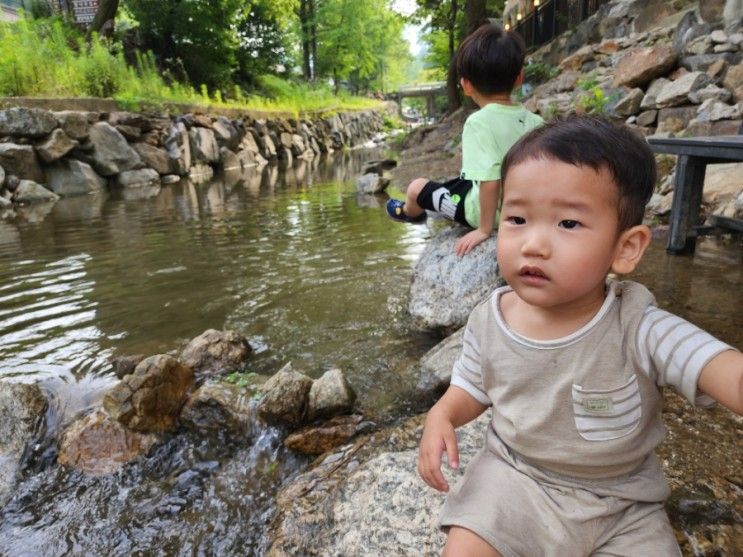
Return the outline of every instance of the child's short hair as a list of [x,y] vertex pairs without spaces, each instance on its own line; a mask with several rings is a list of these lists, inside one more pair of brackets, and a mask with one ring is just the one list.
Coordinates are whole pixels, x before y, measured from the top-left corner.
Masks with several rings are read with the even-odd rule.
[[514,32],[504,32],[502,28],[495,24],[489,23],[481,26],[463,40],[456,54],[456,69],[460,78],[464,78],[471,82],[475,89],[479,92],[487,95],[507,92],[511,92],[523,66],[525,54],[525,47],[522,38]]
[[656,165],[653,153],[645,140],[623,124],[615,124],[602,117],[581,115],[573,115],[553,120],[521,137],[510,149],[503,160],[501,170],[502,181],[504,185],[510,168],[528,159],[553,159],[576,166],[587,166],[597,171],[603,167],[609,170],[618,189],[618,202],[619,232],[642,223],[645,207],[654,191],[656,180]]

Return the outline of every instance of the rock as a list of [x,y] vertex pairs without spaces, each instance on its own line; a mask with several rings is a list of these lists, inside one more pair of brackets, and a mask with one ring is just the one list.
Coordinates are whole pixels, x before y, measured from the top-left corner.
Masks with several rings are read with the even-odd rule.
[[689,100],[696,104],[700,104],[709,99],[725,102],[731,98],[731,93],[726,89],[711,84],[689,94]]
[[168,135],[164,141],[164,145],[167,150],[168,156],[171,162],[171,167],[175,173],[181,176],[188,174],[192,161],[189,137],[187,127],[181,122],[170,127]]
[[136,132],[132,132],[138,137],[144,132],[149,132],[152,128],[150,119],[145,114],[120,111],[115,111],[110,113],[107,119],[111,126],[127,128],[130,130],[137,130]]
[[223,116],[219,116],[212,124],[212,128],[214,133],[215,138],[220,149],[224,147],[232,151],[237,150],[240,140],[240,134],[236,128],[230,120]]
[[732,58],[733,57],[728,55],[722,56],[718,54],[704,54],[700,55],[685,56],[679,61],[680,66],[690,71],[707,71],[714,65],[719,62],[722,63],[729,63]]
[[390,179],[373,173],[367,173],[357,178],[356,184],[358,193],[375,194],[384,192],[390,184]]
[[593,45],[589,44],[586,44],[573,53],[562,60],[559,65],[561,70],[569,70],[578,71],[582,68],[583,64],[594,59],[594,54]]
[[614,107],[614,113],[620,116],[627,117],[635,114],[639,111],[641,103],[645,95],[642,89],[638,88],[634,88],[617,102],[617,103]]
[[656,100],[657,96],[669,82],[671,81],[665,78],[658,78],[652,82],[648,88],[640,106],[641,109],[645,110],[658,108]]
[[207,382],[193,393],[183,407],[180,419],[183,424],[193,430],[204,433],[221,432],[236,436],[244,436],[253,437],[252,419],[253,411],[250,404],[251,391],[234,385],[220,382]]
[[382,159],[378,160],[370,160],[365,162],[362,166],[361,175],[370,174],[376,174],[382,176],[386,173],[385,172],[394,168],[397,166],[397,161],[393,159]]
[[711,30],[711,26],[698,18],[696,10],[686,13],[679,22],[674,33],[673,46],[676,51],[681,52],[687,47],[685,46],[698,37],[708,35]]
[[192,369],[170,356],[166,355],[156,355],[145,359],[137,365],[133,374],[125,376],[119,384],[105,394],[103,402],[103,406],[112,417],[131,429],[142,432],[161,432],[173,429],[187,394],[192,388],[194,379]]
[[1,165],[0,168],[0,187],[1,189],[4,185],[6,176],[4,168]]
[[573,71],[565,71],[551,80],[536,87],[533,94],[540,97],[548,96],[567,91],[573,91],[577,83],[582,76],[581,72]]
[[161,177],[161,184],[164,185],[168,185],[176,183],[180,181],[181,177],[176,174],[166,174]]
[[245,337],[234,331],[220,331],[209,329],[193,339],[188,343],[181,353],[180,358],[183,363],[188,366],[196,373],[202,375],[213,375],[241,370],[245,366],[245,362],[252,352],[252,348]]
[[160,177],[157,171],[151,168],[143,168],[136,170],[131,170],[122,172],[115,177],[115,182],[118,187],[127,188],[135,187],[158,186],[160,185]]
[[132,142],[136,141],[140,139],[142,135],[142,133],[140,129],[136,127],[123,125],[116,125],[115,128],[127,141]]
[[92,167],[85,163],[77,160],[65,158],[54,163],[45,169],[46,175],[46,181],[50,189],[62,197],[82,195],[89,193],[98,193],[103,191],[106,186],[106,181],[95,172]]
[[294,371],[290,362],[265,383],[262,388],[264,394],[258,405],[258,414],[266,423],[288,425],[294,427],[301,425],[305,418],[309,395],[313,381],[305,375]]
[[657,108],[665,108],[684,104],[688,104],[690,94],[705,86],[709,81],[708,76],[702,72],[689,72],[678,79],[669,83],[661,90],[656,99]]
[[90,475],[108,475],[117,472],[126,464],[147,453],[158,440],[156,435],[138,433],[113,420],[104,410],[101,409],[76,421],[64,431],[60,439],[60,446],[57,460],[59,464],[72,467]]
[[29,443],[42,428],[48,405],[47,399],[38,384],[30,384],[16,383],[5,380],[0,382],[0,507],[4,504],[11,494],[15,482],[21,459]]
[[657,45],[652,47],[636,48],[629,51],[615,66],[614,86],[642,87],[656,78],[666,74],[675,66],[677,59],[677,53],[671,45]]
[[201,184],[210,181],[214,175],[214,169],[209,164],[203,163],[194,163],[189,170],[188,175],[189,180],[194,184]]
[[454,247],[457,239],[469,231],[463,227],[446,228],[431,239],[421,255],[414,269],[410,293],[409,311],[416,327],[426,330],[453,330],[464,325],[470,312],[478,302],[494,290],[499,280],[496,256],[496,240],[494,234],[461,259],[455,254]]
[[35,182],[28,180],[21,180],[13,196],[15,202],[22,203],[55,202],[61,197],[43,186]]
[[661,109],[658,113],[658,122],[657,133],[678,133],[685,129],[689,124],[697,115],[697,106],[685,106]]
[[16,107],[0,111],[0,136],[5,135],[33,138],[39,138],[49,135],[57,126],[57,121],[53,114],[47,110],[32,108]]
[[133,143],[133,148],[139,155],[146,166],[153,169],[162,175],[168,174],[172,171],[171,166],[171,161],[168,155],[168,152],[161,148],[148,144],[150,143]]
[[190,143],[192,159],[194,163],[204,163],[211,164],[219,162],[219,147],[212,130],[204,127],[193,127],[189,132]]
[[357,432],[359,424],[363,418],[359,415],[351,416],[337,416],[318,426],[308,426],[292,433],[285,438],[284,445],[288,448],[296,452],[307,455],[319,455],[349,442]]
[[636,123],[640,126],[649,126],[654,125],[657,118],[658,110],[647,110],[640,113],[637,117]]
[[132,355],[128,355],[118,357],[113,360],[114,372],[117,377],[121,380],[125,376],[133,373],[136,367],[146,356],[143,354],[136,354]]
[[260,154],[260,149],[254,135],[256,132],[252,129],[248,129],[240,142],[238,148],[238,152],[244,150],[250,151],[251,153],[256,154]]
[[111,176],[124,171],[141,168],[142,164],[141,159],[135,150],[131,148],[122,134],[107,122],[99,122],[90,127],[89,139],[94,148],[93,153],[93,166],[98,173],[103,176]]
[[78,145],[78,142],[68,137],[62,129],[56,128],[45,141],[36,146],[36,152],[45,163],[51,163],[63,157]]
[[733,101],[738,102],[743,101],[743,63],[741,63],[736,65],[729,67],[724,79],[723,82],[724,87],[728,89],[733,95]]
[[61,128],[69,138],[76,140],[84,140],[88,138],[91,124],[99,120],[99,116],[97,113],[72,111],[61,111],[53,113]]
[[16,175],[12,174],[7,174],[5,181],[5,188],[10,192],[14,192],[17,188],[20,183],[20,179]]
[[713,47],[712,42],[708,36],[700,36],[695,39],[686,45],[684,52],[686,54],[697,55],[701,55],[711,53]]
[[220,163],[223,170],[232,170],[237,169],[241,170],[243,167],[241,160],[235,153],[226,147],[221,147],[219,151]]
[[740,118],[743,113],[743,102],[737,104],[732,106],[711,98],[702,103],[698,108],[697,121],[704,121],[731,120]]
[[313,420],[319,418],[325,418],[340,414],[350,413],[356,399],[356,394],[340,369],[335,368],[325,372],[320,378],[314,381],[309,392],[308,411],[308,419]]
[[421,358],[420,363],[419,379],[416,388],[419,394],[426,396],[435,395],[445,390],[449,385],[453,367],[460,355],[463,344],[464,328],[460,328],[431,349]]
[[0,164],[8,174],[14,174],[20,179],[25,179],[40,183],[44,183],[44,174],[34,149],[31,145],[20,145],[13,143],[0,143]]

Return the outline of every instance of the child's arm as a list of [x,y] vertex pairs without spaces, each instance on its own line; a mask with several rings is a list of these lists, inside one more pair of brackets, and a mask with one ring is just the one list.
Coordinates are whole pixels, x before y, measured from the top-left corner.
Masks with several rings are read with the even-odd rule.
[[479,189],[480,214],[479,227],[458,239],[455,246],[455,252],[460,257],[467,254],[475,247],[488,238],[492,232],[498,204],[500,181],[498,180],[480,182]]
[[743,354],[732,350],[728,350],[719,354],[710,360],[703,369],[698,380],[698,388],[724,406],[738,414],[743,414]]
[[475,419],[489,407],[480,403],[463,389],[455,386],[450,386],[441,399],[432,407],[427,416],[419,449],[418,468],[419,474],[425,482],[436,490],[446,492],[449,486],[441,471],[441,456],[446,451],[450,468],[458,469],[458,450],[455,429]]

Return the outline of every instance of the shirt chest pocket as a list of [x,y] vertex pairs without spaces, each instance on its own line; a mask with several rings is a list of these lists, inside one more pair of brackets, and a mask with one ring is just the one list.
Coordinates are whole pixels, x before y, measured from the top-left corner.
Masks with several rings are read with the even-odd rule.
[[572,397],[575,423],[577,430],[581,437],[589,441],[605,441],[620,438],[629,434],[638,427],[642,416],[641,398],[638,381],[636,375],[632,375],[630,379],[622,386],[610,389],[588,389],[576,384],[572,384]]

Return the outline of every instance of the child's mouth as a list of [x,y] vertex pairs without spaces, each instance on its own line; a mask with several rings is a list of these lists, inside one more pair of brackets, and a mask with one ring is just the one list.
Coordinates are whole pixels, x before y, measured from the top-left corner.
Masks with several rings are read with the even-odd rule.
[[548,278],[544,272],[537,267],[525,266],[520,269],[519,276],[528,284],[542,284],[548,280]]

